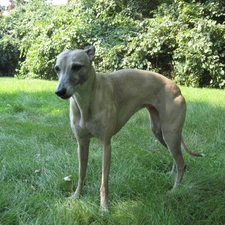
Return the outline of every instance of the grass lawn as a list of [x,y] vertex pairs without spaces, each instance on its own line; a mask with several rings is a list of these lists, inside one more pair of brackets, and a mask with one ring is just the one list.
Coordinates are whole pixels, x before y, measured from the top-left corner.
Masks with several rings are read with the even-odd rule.
[[[184,153],[187,169],[180,187],[175,193],[168,192],[172,187],[175,177],[167,174],[172,166],[172,159],[167,150],[156,141],[150,130],[147,110],[140,110],[113,139],[112,144],[113,149],[110,179],[110,213],[102,217],[99,212],[99,189],[101,180],[101,149],[96,139],[92,140],[88,170],[83,195],[80,199],[72,201],[67,198],[76,189],[78,165],[76,151],[77,145],[69,125],[68,102],[58,99],[54,93],[56,82],[35,80],[19,80],[11,78],[0,78],[0,225],[63,225],[89,224],[154,225],[190,225],[225,224],[225,90],[181,88],[187,102],[188,107],[186,121],[183,132],[184,139],[188,147],[194,151],[204,153],[205,157],[201,158],[190,156]],[[71,182],[63,180],[67,176],[71,176]]]

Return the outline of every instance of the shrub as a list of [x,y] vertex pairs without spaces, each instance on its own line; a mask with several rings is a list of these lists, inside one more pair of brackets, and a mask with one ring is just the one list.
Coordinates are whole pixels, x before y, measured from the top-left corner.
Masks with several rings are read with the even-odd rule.
[[177,42],[179,47],[174,51],[174,67],[176,75],[175,80],[179,83],[184,84],[188,86],[201,87],[205,86],[216,87],[222,87],[225,85],[224,62],[225,50],[220,47],[225,46],[225,27],[216,23],[215,21],[207,20],[199,21],[198,25],[192,29],[185,32],[179,32],[177,38]]
[[[19,33],[17,28],[21,25],[22,21],[22,16],[20,8],[16,10],[11,11],[7,17],[0,17],[0,75],[5,76],[14,76],[16,68],[18,68],[19,57],[20,53],[19,49],[20,45],[20,40],[19,36],[24,32],[20,31]],[[23,29],[21,30],[24,30],[24,26]]]
[[19,45],[17,41],[8,37],[5,37],[0,39],[0,75],[5,76],[13,76],[18,65],[18,61],[20,53],[18,49]]
[[166,75],[170,76],[171,70],[171,63],[173,50],[176,48],[176,41],[174,32],[176,29],[176,24],[174,23],[166,17],[167,18],[158,18],[154,19],[146,20],[140,23],[142,30],[137,36],[132,39],[128,46],[128,50],[124,58],[122,65],[124,68],[124,66],[143,69],[149,69],[166,74]]
[[124,17],[122,13],[115,14],[114,16],[108,16],[108,13],[100,13],[99,9],[87,9],[83,11],[80,5],[76,4],[77,5],[70,5],[66,7],[61,7],[68,12],[65,14],[63,10],[59,10],[58,6],[54,11],[59,11],[54,17],[53,15],[50,23],[48,22],[48,18],[42,18],[37,25],[35,23],[35,30],[31,30],[31,32],[22,39],[21,51],[26,55],[26,60],[22,64],[18,76],[23,77],[39,77],[47,79],[54,79],[56,76],[52,68],[57,54],[66,49],[75,48],[82,48],[93,43],[98,49],[95,62],[99,70],[104,71],[119,69],[119,61],[117,57],[117,46],[124,44],[128,41],[129,34],[135,31],[136,27],[135,22],[130,18]]
[[[116,70],[126,67],[153,70],[161,73],[173,79],[177,82],[189,86],[201,87],[206,86],[220,88],[225,87],[225,25],[222,21],[225,16],[225,2],[219,1],[207,0],[203,3],[192,0],[187,1],[155,0],[155,7],[149,5],[143,0],[137,6],[137,1],[130,0],[124,1],[111,0],[107,1],[99,0],[92,1],[88,0],[71,1],[65,6],[51,6],[42,0],[35,0],[19,6],[12,14],[0,21],[5,21],[0,37],[7,37],[3,42],[9,45],[9,50],[15,47],[20,55],[17,77],[26,77],[50,79],[57,79],[53,69],[56,56],[65,49],[82,48],[88,45],[95,45],[97,49],[95,64],[98,71],[104,72]],[[146,3],[147,12],[140,13]],[[10,57],[3,52],[2,58]],[[18,54],[13,53],[18,60]],[[13,41],[7,42],[7,38]],[[2,60],[3,65],[7,62]]]

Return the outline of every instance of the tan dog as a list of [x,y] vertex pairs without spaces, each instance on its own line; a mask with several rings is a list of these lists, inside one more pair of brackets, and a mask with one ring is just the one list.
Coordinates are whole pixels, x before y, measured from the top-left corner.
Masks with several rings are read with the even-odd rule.
[[181,181],[185,169],[185,165],[181,151],[181,145],[191,155],[202,156],[189,151],[183,143],[181,134],[186,112],[186,106],[184,98],[181,94],[180,90],[176,84],[162,75],[152,72],[135,69],[125,69],[110,73],[101,74],[95,72],[92,62],[95,56],[95,48],[91,46],[83,50],[68,50],[63,52],[58,56],[55,68],[59,79],[56,94],[63,99],[70,99],[70,116],[71,126],[78,143],[79,171],[78,187],[72,197],[77,198],[81,192],[85,177],[88,159],[90,138],[94,136],[98,138],[102,147],[102,181],[100,190],[101,206],[102,211],[108,211],[108,184],[111,156],[111,146],[110,142],[113,135],[121,129],[134,113],[143,108],[147,108],[150,114],[151,122],[151,128],[155,136],[170,152],[174,160],[174,164],[177,169],[177,176],[173,189],[176,188]]

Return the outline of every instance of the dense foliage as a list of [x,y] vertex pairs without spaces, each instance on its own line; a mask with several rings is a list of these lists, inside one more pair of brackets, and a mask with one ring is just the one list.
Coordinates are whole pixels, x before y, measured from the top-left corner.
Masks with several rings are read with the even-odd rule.
[[102,72],[115,70],[127,67],[154,70],[174,79],[178,83],[190,86],[201,87],[206,86],[220,88],[225,88],[225,2],[221,0],[206,0],[202,1],[188,0],[184,1],[168,0],[157,0],[151,1],[141,0],[137,1],[131,0],[124,1],[112,0],[107,1],[101,0],[72,0],[65,6],[52,6],[41,0],[35,0],[24,4],[18,4],[15,10],[11,11],[9,15],[0,19],[0,73],[4,75],[12,75],[16,67],[18,77],[29,77],[49,79],[56,79],[53,68],[56,56],[65,49],[72,48],[82,48],[87,45],[95,45],[97,49],[95,64],[97,70]]

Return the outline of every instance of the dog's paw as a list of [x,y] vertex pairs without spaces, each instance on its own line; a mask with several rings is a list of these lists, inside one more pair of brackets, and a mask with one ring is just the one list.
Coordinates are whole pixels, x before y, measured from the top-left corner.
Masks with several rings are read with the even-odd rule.
[[105,216],[109,214],[109,210],[108,207],[104,207],[100,206],[100,214],[101,216]]

